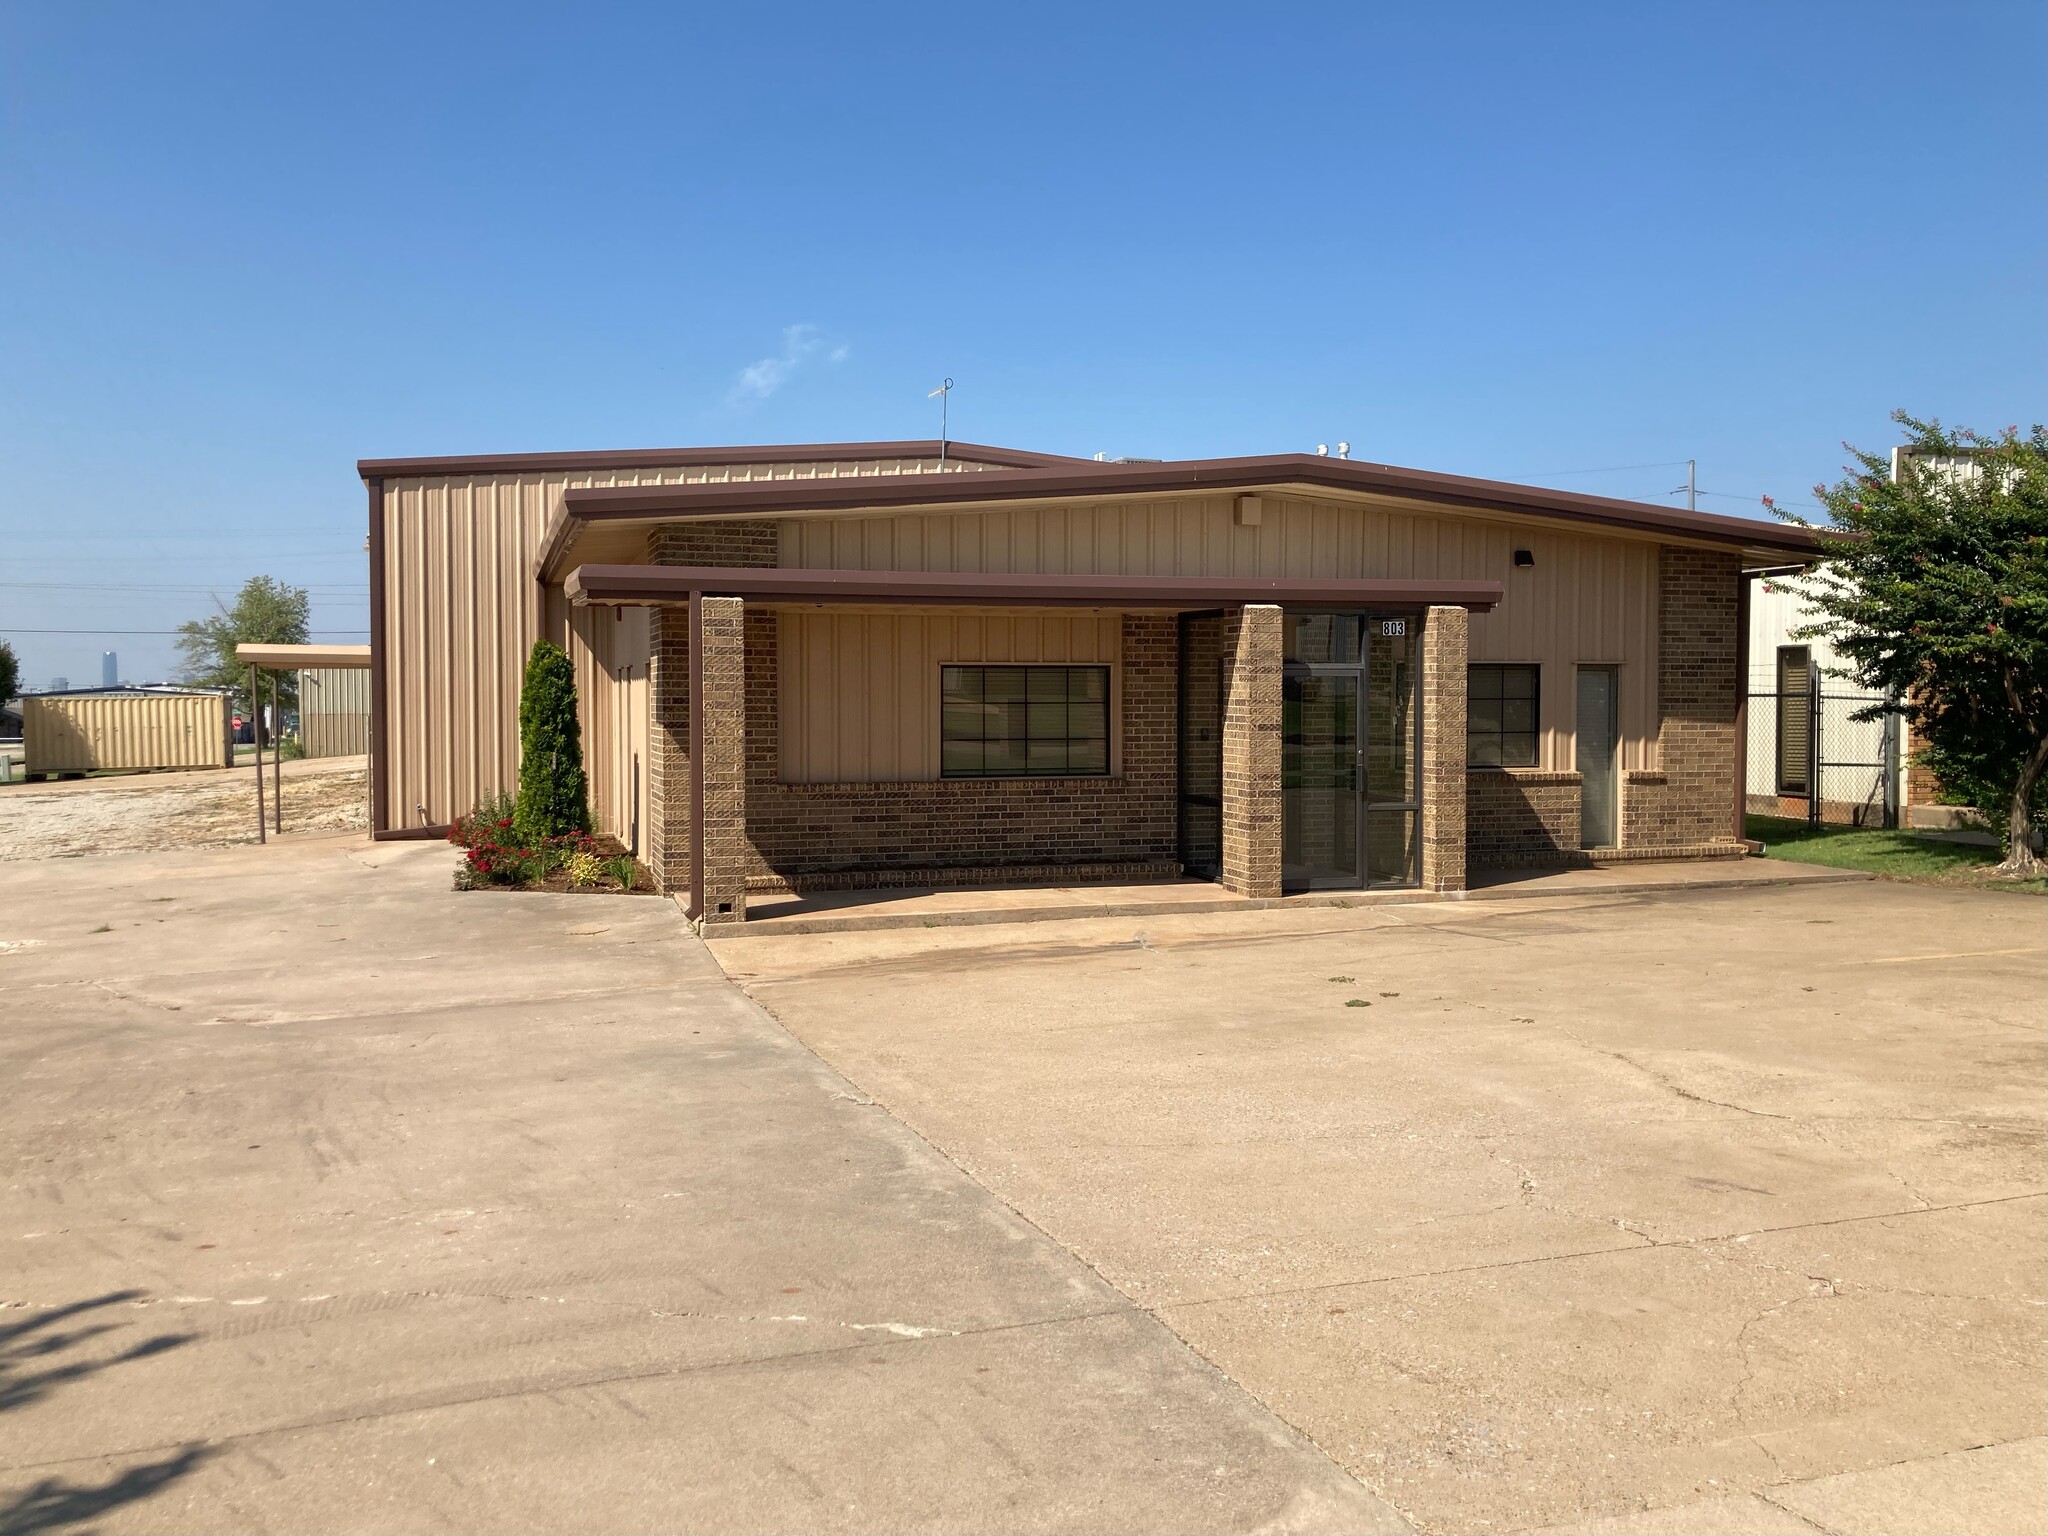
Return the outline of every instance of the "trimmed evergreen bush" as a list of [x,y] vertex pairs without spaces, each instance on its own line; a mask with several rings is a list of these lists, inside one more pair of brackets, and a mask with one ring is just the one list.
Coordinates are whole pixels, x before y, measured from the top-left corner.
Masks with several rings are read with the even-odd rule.
[[515,816],[516,831],[529,844],[572,833],[589,833],[591,824],[577,713],[573,664],[562,649],[543,639],[535,643],[526,670],[520,701],[521,758]]

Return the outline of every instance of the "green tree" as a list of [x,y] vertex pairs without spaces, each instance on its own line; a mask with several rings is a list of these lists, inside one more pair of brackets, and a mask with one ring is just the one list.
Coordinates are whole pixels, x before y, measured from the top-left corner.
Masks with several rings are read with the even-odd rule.
[[[1909,437],[1896,481],[1888,457],[1849,448],[1856,462],[1837,486],[1814,488],[1835,529],[1855,537],[1830,542],[1828,557],[1804,587],[1823,617],[1800,637],[1828,637],[1861,685],[1894,694],[1945,785],[1968,794],[2005,838],[2003,874],[2027,878],[2044,870],[2031,847],[2031,830],[2042,808],[2043,769],[2048,766],[2048,429],[2036,424],[2025,437],[2013,426],[1989,439],[1894,412]],[[1788,521],[1829,529],[1783,512]]]
[[545,640],[535,642],[526,670],[520,700],[521,758],[514,827],[528,843],[573,832],[589,832],[591,825],[581,747],[573,664],[562,649]]
[[19,691],[20,672],[18,659],[10,643],[0,640],[0,702],[4,702],[14,697]]
[[[250,710],[248,665],[236,659],[236,647],[243,643],[304,644],[308,642],[309,600],[307,592],[266,576],[255,576],[245,582],[231,608],[214,599],[218,614],[180,625],[176,644],[182,656],[181,675],[186,682],[231,690],[239,707]],[[288,671],[279,675],[279,697],[282,708],[296,708],[296,673]]]

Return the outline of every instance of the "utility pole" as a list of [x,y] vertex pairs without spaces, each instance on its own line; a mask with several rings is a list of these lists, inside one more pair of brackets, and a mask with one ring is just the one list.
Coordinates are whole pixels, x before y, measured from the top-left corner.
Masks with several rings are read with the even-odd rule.
[[1687,460],[1688,475],[1686,485],[1676,488],[1669,494],[1676,494],[1679,489],[1685,491],[1688,497],[1688,510],[1697,511],[1696,462],[1693,458]]

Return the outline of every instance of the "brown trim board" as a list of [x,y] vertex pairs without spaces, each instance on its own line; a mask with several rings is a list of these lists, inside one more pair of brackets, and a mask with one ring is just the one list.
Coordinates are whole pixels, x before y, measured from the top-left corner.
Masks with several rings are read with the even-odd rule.
[[567,517],[575,520],[650,519],[959,506],[997,502],[1125,495],[1204,494],[1294,486],[1378,494],[1453,507],[1541,516],[1805,555],[1824,553],[1829,535],[1819,530],[1752,519],[1314,455],[1289,455],[1127,464],[1082,461],[1022,470],[998,469],[944,479],[909,475],[623,487],[582,487],[565,490],[560,504]]
[[[764,464],[837,460],[852,461],[940,457],[942,443],[937,439],[841,443],[744,445],[686,448],[468,455],[358,460],[360,477],[402,478],[473,473],[543,472],[721,464]],[[1086,464],[1094,460],[950,440],[942,445],[947,458],[1018,468]]]
[[371,800],[371,829],[373,838],[384,835],[390,827],[388,808],[389,745],[388,740],[388,658],[385,632],[386,588],[383,480],[374,476],[366,479],[369,519],[370,610],[371,626],[369,775]]
[[1483,613],[1503,600],[1500,582],[1366,579],[1056,575],[585,564],[570,572],[563,585],[572,604],[693,602],[703,594],[736,596],[754,601],[799,604],[876,603],[898,605],[1103,607],[1187,610],[1265,603],[1301,606],[1388,607],[1460,606]]

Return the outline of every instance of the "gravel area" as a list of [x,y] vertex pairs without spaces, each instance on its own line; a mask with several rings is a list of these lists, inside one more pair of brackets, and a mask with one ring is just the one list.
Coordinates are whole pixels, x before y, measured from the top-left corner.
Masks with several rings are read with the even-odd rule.
[[[247,769],[139,775],[102,779],[0,787],[0,861],[19,861],[109,853],[217,847],[256,842],[253,774]],[[284,795],[284,833],[326,833],[367,828],[366,771],[361,757],[286,764]]]

